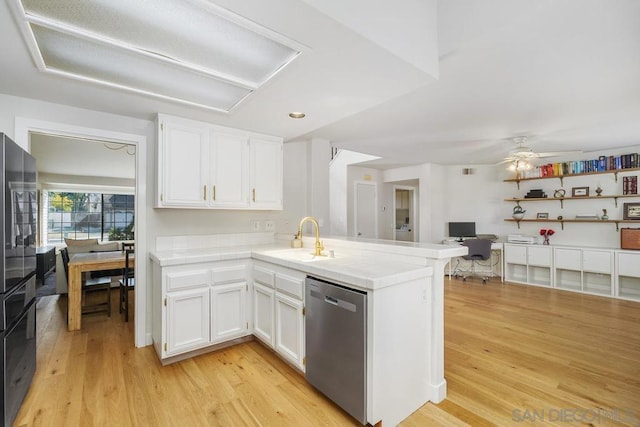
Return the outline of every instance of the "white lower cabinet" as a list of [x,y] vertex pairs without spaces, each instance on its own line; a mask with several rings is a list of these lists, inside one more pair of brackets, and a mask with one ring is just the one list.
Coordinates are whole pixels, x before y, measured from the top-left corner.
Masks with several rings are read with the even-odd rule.
[[153,262],[153,323],[152,336],[157,353],[162,360],[252,334],[263,342],[291,364],[304,371],[304,289],[305,273],[261,261],[242,260],[187,264],[162,267]]
[[240,337],[246,335],[248,330],[248,325],[246,313],[247,297],[247,281],[212,286],[210,291],[211,301],[211,342],[216,343]]
[[209,344],[210,340],[209,319],[209,287],[203,288],[171,292],[167,293],[167,313],[166,317],[167,323],[167,346],[166,351],[167,355],[173,355],[197,349]]
[[542,286],[552,286],[552,254],[551,247],[538,245],[506,244],[504,246],[505,272],[505,280],[514,282],[530,284]]
[[552,286],[559,289],[640,301],[640,251],[635,251],[601,248],[587,248],[568,246],[552,246],[505,244],[505,280],[514,282],[537,285]]
[[253,271],[253,305],[254,335],[271,347],[281,356],[295,366],[304,371],[304,283],[306,275],[301,272],[262,262],[254,261]]
[[617,275],[615,295],[620,298],[635,300],[640,302],[640,253],[627,251],[618,251],[616,254],[616,265]]
[[275,321],[276,339],[275,348],[277,352],[301,369],[303,369],[303,362],[304,346],[303,339],[304,331],[303,302],[278,292],[277,291],[275,299]]
[[561,289],[609,296],[613,295],[613,250],[605,250],[559,247],[554,248],[554,265],[555,287]]
[[613,296],[614,289],[613,285],[614,273],[613,275],[614,253],[610,250],[602,250],[582,249],[582,286],[583,292],[598,294],[598,295]]
[[253,327],[254,335],[271,347],[274,347],[274,312],[275,290],[259,283],[254,280],[253,287]]
[[172,357],[225,341],[250,334],[247,305],[248,271],[248,261],[222,261],[210,263],[199,263],[162,267],[154,263],[152,271],[153,283],[153,300],[154,304],[152,336],[156,350],[161,359]]

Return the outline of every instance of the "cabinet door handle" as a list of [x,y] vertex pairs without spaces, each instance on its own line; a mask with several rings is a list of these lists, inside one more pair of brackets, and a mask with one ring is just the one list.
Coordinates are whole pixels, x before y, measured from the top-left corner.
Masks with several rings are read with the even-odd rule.
[[213,201],[217,200],[216,199],[216,187],[214,184],[212,193]]
[[206,200],[207,192],[206,185],[204,185],[203,195],[203,199]]
[[255,204],[256,201],[256,190],[257,189],[253,188],[252,193],[252,199]]

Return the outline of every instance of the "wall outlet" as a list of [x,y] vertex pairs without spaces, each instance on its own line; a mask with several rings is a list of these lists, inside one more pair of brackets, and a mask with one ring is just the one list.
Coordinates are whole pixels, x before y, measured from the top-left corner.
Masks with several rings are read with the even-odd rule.
[[260,221],[256,220],[252,220],[250,224],[250,227],[252,231],[260,231],[261,226]]
[[269,221],[265,221],[265,231],[269,232],[273,232],[275,229],[275,221],[271,220],[267,220]]

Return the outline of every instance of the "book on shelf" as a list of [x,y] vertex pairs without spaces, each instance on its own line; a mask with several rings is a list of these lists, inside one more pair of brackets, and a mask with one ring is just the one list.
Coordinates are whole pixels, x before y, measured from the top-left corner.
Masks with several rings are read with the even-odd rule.
[[627,177],[623,177],[623,195],[633,195],[638,194],[637,191],[637,176],[629,176]]
[[612,171],[625,169],[640,168],[640,153],[630,153],[617,156],[610,155],[608,156],[600,155],[597,159],[573,161],[561,162],[544,164],[527,171],[521,172],[520,178],[537,178],[552,177],[576,174],[592,173]]

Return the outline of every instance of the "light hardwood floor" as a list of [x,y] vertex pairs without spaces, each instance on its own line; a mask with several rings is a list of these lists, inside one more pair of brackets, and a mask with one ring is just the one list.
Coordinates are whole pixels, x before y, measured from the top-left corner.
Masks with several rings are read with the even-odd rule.
[[[485,286],[471,280],[466,282],[445,280],[445,374],[448,384],[448,398],[438,405],[426,404],[401,424],[405,426],[505,425],[536,425],[546,423],[562,425],[640,426],[640,303],[630,302],[539,288],[491,282]],[[161,366],[152,347],[133,348],[133,322],[125,323],[115,309],[111,318],[99,315],[84,317],[82,331],[66,332],[64,315],[66,299],[55,296],[42,298],[38,305],[38,369],[29,393],[16,420],[17,426],[201,426],[233,426],[240,425],[275,426],[358,425],[305,382],[303,377],[260,344],[254,341],[204,355],[166,367]]]

